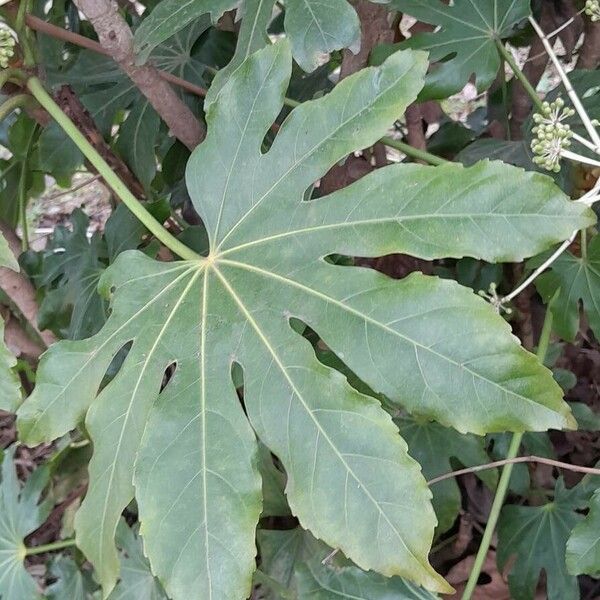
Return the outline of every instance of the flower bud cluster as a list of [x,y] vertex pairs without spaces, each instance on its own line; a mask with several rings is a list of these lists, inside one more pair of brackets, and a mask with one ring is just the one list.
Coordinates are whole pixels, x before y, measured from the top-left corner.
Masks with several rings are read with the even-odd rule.
[[14,55],[14,47],[16,42],[10,30],[6,27],[0,25],[0,68],[6,69],[9,65],[9,61]]
[[592,21],[595,22],[600,21],[600,0],[586,0],[585,7],[585,14],[589,16]]
[[562,121],[576,114],[573,108],[564,108],[564,102],[560,97],[552,102],[544,102],[542,112],[533,114],[535,125],[531,131],[537,136],[531,143],[531,147],[536,156],[532,159],[535,163],[549,171],[560,172],[560,164],[561,152],[571,145],[570,139],[573,135],[569,125]]

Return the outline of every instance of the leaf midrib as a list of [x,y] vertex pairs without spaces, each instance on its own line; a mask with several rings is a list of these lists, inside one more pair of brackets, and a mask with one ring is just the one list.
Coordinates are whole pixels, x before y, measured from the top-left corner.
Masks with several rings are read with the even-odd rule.
[[432,349],[372,318],[351,307],[336,299],[302,284],[296,281],[282,276],[270,271],[265,270],[250,264],[226,259],[218,259],[221,263],[277,280],[320,298],[325,301],[338,306],[344,310],[353,314],[364,320],[401,338],[413,345],[433,354],[457,367],[466,371],[474,378],[479,379],[500,389],[503,393],[512,395],[533,405],[538,408],[544,409],[554,414],[559,414],[551,409],[531,399],[521,395],[511,390],[506,389],[496,382],[486,378],[468,367],[451,359],[451,358]]
[[355,221],[350,221],[321,225],[282,232],[240,244],[231,248],[226,249],[219,253],[219,258],[249,247],[291,236],[320,231],[354,226],[384,224],[393,222],[397,223],[406,221],[431,220],[438,218],[446,220],[464,218],[474,219],[487,218],[502,218],[506,220],[509,218],[517,218],[519,219],[530,218],[566,219],[564,215],[549,215],[513,213],[496,213],[492,212],[479,214],[467,213],[427,213],[403,216],[388,217],[376,219],[367,219]]
[[331,439],[320,423],[316,418],[292,379],[265,334],[260,328],[236,292],[224,276],[223,276],[214,263],[212,269],[218,277],[224,287],[238,306],[245,318],[255,331],[259,338],[267,349],[294,393],[314,423],[320,433],[328,443],[346,470],[360,486],[396,535],[401,544],[412,558],[428,572],[428,565],[423,563],[408,547],[399,531],[390,520],[388,516],[382,509],[380,505],[370,492],[367,486],[359,479]]

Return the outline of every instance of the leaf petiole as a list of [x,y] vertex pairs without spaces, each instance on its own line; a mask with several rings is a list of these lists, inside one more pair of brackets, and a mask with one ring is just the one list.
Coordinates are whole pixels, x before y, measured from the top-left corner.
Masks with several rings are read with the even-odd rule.
[[182,258],[188,260],[203,260],[203,258],[177,239],[168,231],[150,214],[113,171],[108,164],[88,141],[64,112],[60,108],[44,88],[40,80],[36,77],[32,77],[27,82],[27,88],[39,103],[56,121],[70,138],[97,170],[104,180],[129,209],[150,232],[169,249]]

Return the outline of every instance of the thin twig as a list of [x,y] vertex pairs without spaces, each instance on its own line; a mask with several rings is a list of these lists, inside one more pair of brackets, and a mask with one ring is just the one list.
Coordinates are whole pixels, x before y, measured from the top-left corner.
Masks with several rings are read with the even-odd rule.
[[507,295],[501,298],[498,303],[502,305],[509,302],[527,287],[543,272],[568,248],[575,238],[579,230],[575,230],[568,239],[564,241],[550,257],[539,266],[536,270],[515,289]]
[[428,485],[432,485],[439,482],[462,475],[495,468],[510,464],[525,463],[539,463],[576,472],[590,474],[600,476],[600,469],[569,464],[564,462],[537,456],[531,455],[500,460],[485,464],[462,469],[450,472],[439,476],[428,481]]
[[76,192],[102,178],[101,175],[98,174],[77,185],[73,187],[68,190],[55,194],[45,198],[45,201],[53,201],[60,198],[65,196]]
[[535,31],[542,41],[547,52],[557,71],[573,105],[586,129],[592,141],[594,142],[596,150],[600,152],[600,136],[592,123],[583,106],[577,94],[573,88],[564,69],[554,51],[552,46],[537,22],[534,18],[530,16],[529,20]]
[[[45,21],[29,13],[26,17],[26,23],[30,29],[46,34],[56,39],[60,39],[78,46],[106,56],[110,56],[109,52],[105,49],[97,42],[86,37],[61,28]],[[178,77],[166,71],[157,70],[161,78],[194,94],[203,97],[207,94],[207,90],[202,87]]]

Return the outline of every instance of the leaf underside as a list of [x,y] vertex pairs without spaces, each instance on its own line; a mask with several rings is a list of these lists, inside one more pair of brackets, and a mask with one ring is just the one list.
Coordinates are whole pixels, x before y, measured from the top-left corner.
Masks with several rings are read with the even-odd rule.
[[[114,585],[119,567],[114,538],[121,511],[136,496],[145,552],[170,598],[188,598],[190,588],[215,599],[245,598],[250,590],[255,552],[254,532],[261,508],[256,435],[281,462],[288,476],[286,492],[291,510],[316,537],[341,550],[361,568],[406,577],[435,592],[451,589],[426,561],[436,521],[427,484],[391,419],[376,400],[354,391],[339,372],[319,364],[309,343],[290,327],[292,317],[310,325],[361,380],[402,407],[467,432],[573,427],[573,419],[550,373],[518,345],[507,324],[483,300],[455,283],[417,274],[399,282],[367,269],[334,266],[323,258],[334,253],[363,257],[403,251],[427,258],[470,255],[491,260],[518,259],[538,252],[594,220],[589,210],[569,203],[548,178],[496,163],[483,163],[467,170],[456,164],[440,168],[398,165],[379,170],[346,189],[319,200],[303,201],[306,190],[349,152],[372,145],[419,94],[427,64],[423,53],[395,53],[379,68],[370,68],[344,80],[328,95],[291,111],[267,154],[260,151],[263,138],[280,111],[292,67],[289,46],[283,41],[252,55],[236,69],[207,113],[208,135],[188,163],[187,182],[190,195],[209,232],[211,253],[206,260],[159,263],[134,250],[121,254],[100,280],[101,291],[112,296],[111,315],[103,329],[89,340],[57,343],[42,359],[35,391],[19,412],[19,433],[29,445],[54,438],[73,428],[83,417],[94,444],[89,490],[76,519],[78,545],[95,566],[107,594]],[[117,351],[132,344],[117,376],[98,393],[103,377]],[[242,408],[230,374],[235,363],[244,371]],[[176,367],[165,386],[165,371]]]

